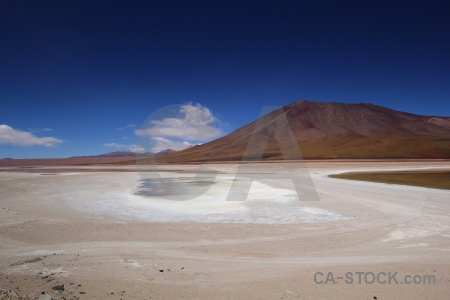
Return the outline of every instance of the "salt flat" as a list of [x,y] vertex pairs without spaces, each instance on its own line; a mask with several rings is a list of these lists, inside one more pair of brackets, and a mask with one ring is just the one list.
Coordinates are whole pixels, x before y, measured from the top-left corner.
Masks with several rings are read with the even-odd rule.
[[[246,173],[235,177],[240,168],[239,164],[167,165],[150,168],[130,166],[98,167],[70,167],[70,172],[64,172],[61,166],[32,169],[34,173],[17,172],[14,168],[4,168],[0,174],[0,287],[26,294],[44,292],[63,297],[127,299],[213,299],[352,299],[402,299],[443,299],[449,294],[450,268],[450,191],[328,178],[326,175],[350,171],[450,168],[450,162],[335,162],[308,162],[307,166],[317,199],[312,199],[313,193],[298,194],[291,179],[301,173],[305,175],[304,163],[278,162],[245,165]],[[312,278],[316,272],[332,272],[338,276],[357,271],[368,272],[398,272],[402,274],[434,274],[438,281],[432,285],[378,284],[316,284]],[[245,194],[245,183],[250,177],[253,181],[245,201],[232,201],[227,197],[233,182],[238,182],[236,193]],[[301,180],[300,191],[310,189],[310,182]],[[65,292],[52,291],[53,286],[65,284]]]

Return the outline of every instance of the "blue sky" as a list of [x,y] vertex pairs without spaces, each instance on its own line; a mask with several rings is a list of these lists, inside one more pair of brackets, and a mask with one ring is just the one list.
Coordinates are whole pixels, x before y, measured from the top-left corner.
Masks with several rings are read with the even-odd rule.
[[[0,157],[24,158],[37,157],[62,157],[99,154],[119,150],[138,150],[142,136],[138,131],[147,118],[163,107],[179,104],[173,113],[165,116],[159,110],[160,126],[167,126],[171,120],[181,126],[187,126],[189,117],[200,124],[197,131],[217,134],[206,136],[212,138],[229,132],[257,118],[263,105],[282,106],[301,99],[355,103],[367,102],[417,114],[450,116],[450,32],[449,5],[442,1],[384,1],[313,1],[201,1],[10,1],[0,1],[0,126]],[[181,136],[174,128],[165,138],[174,143],[192,144],[206,142],[205,136]]]

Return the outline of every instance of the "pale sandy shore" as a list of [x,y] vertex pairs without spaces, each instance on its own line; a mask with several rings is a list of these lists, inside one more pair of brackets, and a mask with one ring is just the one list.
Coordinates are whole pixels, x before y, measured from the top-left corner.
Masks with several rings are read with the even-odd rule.
[[[130,166],[96,167],[35,167],[31,169],[3,168],[0,173],[0,291],[0,299],[14,299],[16,295],[30,295],[30,299],[68,299],[448,299],[450,292],[450,191],[406,186],[333,179],[326,175],[350,171],[450,168],[450,162],[307,162],[307,168],[319,201],[310,201],[308,193],[298,195],[290,179],[305,171],[303,163],[278,163],[248,164],[244,170],[233,164],[185,165],[158,166],[150,169]],[[237,170],[244,176],[256,177],[246,201],[227,201],[227,195]],[[142,182],[155,174],[169,179],[168,197],[162,189],[157,197],[148,196]],[[408,275],[421,279],[423,275],[432,275],[436,283],[407,284],[404,279]],[[388,281],[388,273],[398,272],[394,280]],[[306,180],[300,190],[311,188],[310,183]],[[379,275],[379,280],[372,283],[372,274]],[[330,271],[334,277],[324,284]],[[360,283],[358,272],[365,272]]]

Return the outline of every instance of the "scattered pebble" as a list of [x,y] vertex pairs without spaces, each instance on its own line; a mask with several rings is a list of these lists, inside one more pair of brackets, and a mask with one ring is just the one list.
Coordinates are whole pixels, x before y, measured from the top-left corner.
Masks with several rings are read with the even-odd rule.
[[65,290],[64,285],[65,284],[61,285],[58,285],[52,288],[54,290],[60,291],[64,291]]

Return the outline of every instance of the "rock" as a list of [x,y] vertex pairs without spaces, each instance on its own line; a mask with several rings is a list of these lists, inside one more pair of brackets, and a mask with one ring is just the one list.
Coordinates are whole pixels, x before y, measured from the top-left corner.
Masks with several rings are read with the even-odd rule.
[[164,272],[164,270],[163,269],[159,269],[159,272]]
[[53,290],[60,291],[64,291],[65,290],[64,285],[63,283],[63,285],[59,285],[52,288]]

